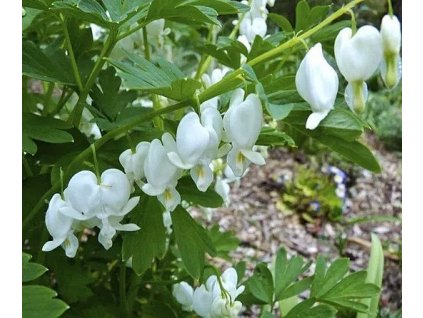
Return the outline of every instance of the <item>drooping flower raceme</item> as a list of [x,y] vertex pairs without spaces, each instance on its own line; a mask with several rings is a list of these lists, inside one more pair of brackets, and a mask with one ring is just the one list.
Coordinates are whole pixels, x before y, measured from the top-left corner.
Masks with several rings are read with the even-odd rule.
[[45,220],[46,226],[53,240],[45,243],[42,249],[44,251],[50,251],[61,245],[65,249],[67,257],[74,257],[79,244],[74,232],[82,230],[87,227],[90,228],[96,226],[100,228],[98,240],[103,245],[105,249],[109,249],[112,245],[112,239],[117,230],[122,231],[134,231],[140,228],[135,224],[122,224],[120,223],[126,214],[130,212],[139,202],[139,197],[130,198],[130,190],[131,186],[125,174],[117,169],[108,169],[98,178],[92,171],[81,171],[74,175],[69,182],[68,186],[63,193],[63,198],[58,194],[53,195],[50,201],[48,209],[46,213]]
[[365,81],[370,78],[380,65],[382,58],[382,41],[381,36],[377,29],[371,26],[362,26],[354,35],[351,28],[345,28],[340,31],[335,41],[335,58],[340,71],[348,82],[345,92],[345,99],[349,107],[356,112],[363,112],[368,95],[367,86]]
[[261,103],[257,95],[251,93],[244,101],[244,90],[238,89],[233,93],[228,111],[224,114],[223,123],[224,129],[226,136],[232,144],[232,148],[229,152],[227,158],[228,164],[236,176],[241,177],[251,162],[259,165],[264,165],[265,161],[262,155],[258,152],[252,151],[261,131],[263,119],[262,108]]
[[164,133],[162,137],[163,145],[158,139],[154,139],[151,143],[148,152],[144,165],[144,171],[147,183],[142,186],[142,190],[147,194],[151,196],[157,196],[159,201],[161,202],[167,211],[173,211],[181,201],[181,197],[175,188],[180,175],[180,169],[170,161],[167,154],[171,144],[174,143],[172,136],[168,133]]
[[333,109],[338,90],[339,80],[336,72],[328,63],[324,57],[321,44],[319,42],[311,48],[302,61],[297,71],[295,80],[297,89],[300,96],[309,103],[313,112],[308,118],[306,124],[306,129],[315,129],[323,119],[327,116],[331,109]]
[[62,213],[74,219],[84,221],[95,217],[101,222],[97,225],[101,228],[98,239],[100,243],[108,250],[112,245],[112,238],[116,234],[116,230],[125,231],[134,231],[140,228],[134,224],[128,224],[122,225],[120,222],[126,214],[130,212],[139,202],[139,197],[130,198],[131,188],[130,182],[124,173],[117,169],[109,169],[103,172],[99,181],[93,172],[89,171],[82,171],[74,175],[69,182],[68,188],[64,192],[65,200],[71,205],[61,208]]
[[400,55],[401,43],[401,26],[399,21],[396,16],[385,15],[382,20],[381,25],[380,33],[382,38],[383,48],[383,57],[380,70],[382,78],[385,84],[388,88],[392,88],[397,85],[401,78],[401,59]]
[[206,283],[196,288],[193,292],[189,285],[184,282],[174,285],[173,294],[177,301],[181,304],[183,309],[187,311],[193,311],[202,318],[219,318],[224,317],[233,318],[237,317],[242,307],[242,303],[235,299],[244,291],[245,287],[241,286],[237,287],[238,278],[235,269],[229,267],[219,279],[214,274],[207,279]]
[[74,257],[76,253],[79,244],[78,240],[74,234],[72,227],[74,220],[60,212],[60,209],[68,205],[61,197],[57,192],[50,200],[48,209],[46,213],[45,220],[46,226],[48,231],[54,240],[46,242],[42,248],[43,251],[50,251],[61,245],[65,250],[67,257]]

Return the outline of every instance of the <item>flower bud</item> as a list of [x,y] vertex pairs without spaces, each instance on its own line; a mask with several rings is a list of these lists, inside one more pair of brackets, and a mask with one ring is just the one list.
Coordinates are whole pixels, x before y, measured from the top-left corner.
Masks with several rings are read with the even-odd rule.
[[399,21],[396,16],[385,15],[382,20],[380,33],[382,38],[383,48],[383,58],[381,66],[381,75],[383,80],[385,84],[388,88],[392,88],[396,86],[401,78],[401,58],[399,54],[401,46],[401,26]]
[[119,157],[119,161],[124,169],[125,172],[132,185],[134,181],[140,184],[142,178],[144,178],[144,165],[145,159],[147,155],[150,144],[149,142],[141,142],[136,146],[135,153],[130,149],[125,150]]
[[302,61],[297,71],[295,80],[297,89],[300,96],[309,103],[313,112],[308,118],[306,124],[306,129],[315,129],[319,124],[327,115],[331,109],[333,109],[338,90],[339,80],[336,72],[328,63],[324,57],[321,44],[319,42],[311,48]]

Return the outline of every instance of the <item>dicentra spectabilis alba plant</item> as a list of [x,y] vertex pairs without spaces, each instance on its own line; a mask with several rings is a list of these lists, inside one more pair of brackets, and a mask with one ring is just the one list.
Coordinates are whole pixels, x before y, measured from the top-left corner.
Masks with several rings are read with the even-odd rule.
[[306,124],[306,129],[315,129],[324,118],[328,115],[329,111],[333,109],[338,90],[339,80],[336,72],[328,63],[324,57],[321,44],[319,43],[310,49],[301,63],[296,74],[296,78],[295,80],[297,89],[300,96],[308,102],[313,112],[308,118]]
[[382,38],[383,48],[383,57],[381,67],[380,67],[382,79],[384,80],[385,85],[389,88],[394,88],[399,82],[401,78],[401,59],[400,55],[401,43],[401,26],[399,21],[397,17],[389,14],[384,16],[381,23],[380,32]]
[[354,111],[360,113],[364,111],[365,105],[368,95],[368,91],[366,82],[376,71],[381,63],[383,50],[382,45],[382,39],[378,30],[374,27],[368,25],[359,28],[354,34],[352,28],[345,28],[341,30],[336,38],[334,48],[336,61],[340,71],[348,83],[345,92],[345,99],[349,107]]
[[[51,271],[45,285],[58,287],[60,296],[71,305],[72,315],[153,316],[179,317],[188,314],[211,318],[238,317],[246,306],[260,305],[264,314],[272,314],[286,292],[283,288],[305,281],[290,272],[290,258],[282,257],[271,274],[265,264],[257,265],[255,271],[245,278],[241,263],[219,275],[213,257],[222,257],[231,263],[231,254],[240,241],[229,231],[223,232],[212,211],[224,205],[231,209],[230,186],[238,187],[247,173],[264,164],[268,147],[301,147],[292,131],[310,137],[371,171],[379,171],[379,165],[369,150],[359,142],[359,134],[366,126],[342,103],[334,106],[338,88],[338,77],[326,60],[333,53],[326,49],[334,43],[335,34],[328,31],[319,44],[313,39],[362,1],[354,0],[328,16],[322,8],[314,10],[303,0],[298,3],[295,27],[284,17],[273,11],[273,28],[267,21],[273,0],[228,1],[173,1],[169,0],[123,1],[96,0],[64,1],[24,1],[23,45],[23,88],[24,250],[38,257]],[[335,44],[335,54],[339,70],[349,83],[346,92],[348,105],[356,111],[364,106],[366,87],[364,82],[380,67],[386,86],[393,87],[401,76],[392,72],[392,65],[398,65],[400,44],[395,18],[383,19],[380,33],[367,25],[356,32],[342,30]],[[369,295],[333,293],[352,303],[351,310],[364,306],[356,299],[372,297],[375,293],[360,274],[353,283],[357,290],[366,290]],[[325,305],[331,313],[341,309],[335,300],[311,294],[307,311]],[[237,16],[238,20],[219,25],[221,15]],[[293,279],[281,287],[280,272]],[[347,195],[344,180],[339,185],[339,195]],[[311,46],[305,57],[300,42]],[[60,246],[71,261],[62,256],[63,251],[49,252]],[[325,129],[315,129],[325,117]],[[205,211],[206,218],[199,217],[198,209]],[[315,278],[306,277],[309,286]],[[24,296],[24,302],[34,298]],[[48,308],[48,303],[36,304]],[[92,151],[93,163],[88,159]],[[39,232],[42,222],[44,233]]]

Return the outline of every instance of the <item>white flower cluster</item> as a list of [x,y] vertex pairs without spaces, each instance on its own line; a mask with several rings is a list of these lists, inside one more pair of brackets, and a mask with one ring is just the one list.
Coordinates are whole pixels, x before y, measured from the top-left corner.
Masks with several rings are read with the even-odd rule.
[[242,308],[242,302],[234,300],[246,289],[242,285],[237,288],[238,279],[237,274],[234,268],[229,268],[218,278],[214,274],[207,279],[206,283],[194,289],[190,285],[185,282],[178,283],[173,286],[173,295],[178,302],[182,305],[182,309],[186,311],[193,311],[199,316],[205,318],[223,318],[221,317],[233,318],[237,317]]
[[[345,99],[348,106],[355,112],[360,112],[364,110],[366,100],[368,95],[366,81],[379,69],[386,85],[391,88],[399,82],[401,75],[401,59],[399,55],[401,44],[401,32],[399,20],[394,16],[387,15],[383,18],[380,32],[372,26],[364,26],[360,28],[353,34],[352,28],[345,28],[340,31],[335,41],[335,56],[338,67],[348,84],[345,90]],[[328,63],[324,57],[321,44],[317,43],[306,55],[299,67],[296,76],[296,87],[301,97],[309,103],[313,112],[306,121],[306,129],[315,129],[333,108],[338,90],[339,81],[336,72]]]
[[241,17],[240,26],[239,30],[240,34],[238,40],[246,46],[249,51],[251,43],[253,43],[256,36],[264,37],[267,32],[267,27],[266,20],[269,13],[265,5],[273,6],[275,1],[276,0],[253,0],[249,2],[245,0],[241,2],[250,6],[250,10]]
[[74,175],[69,182],[68,186],[64,191],[62,197],[59,193],[54,194],[50,202],[45,217],[46,228],[54,240],[46,242],[42,248],[43,251],[50,251],[61,245],[65,250],[67,257],[74,257],[79,244],[74,232],[89,228],[96,227],[100,228],[98,239],[105,249],[109,249],[112,245],[112,239],[117,231],[135,231],[140,228],[135,224],[120,224],[125,215],[131,211],[139,202],[139,197],[130,198],[131,186],[125,174],[121,171],[117,169],[108,169],[102,173],[99,179],[92,171],[81,171]]
[[[210,100],[200,105],[200,115],[194,112],[188,112],[182,119],[177,128],[176,139],[169,133],[164,133],[161,140],[155,139],[150,142],[141,142],[136,146],[135,151],[127,149],[120,155],[119,160],[130,181],[135,183],[148,195],[157,197],[167,211],[173,211],[182,199],[176,189],[176,185],[184,170],[189,170],[190,175],[199,190],[205,192],[212,183],[214,178],[212,167],[212,161],[227,154],[228,165],[236,176],[242,176],[251,162],[261,165],[265,163],[264,159],[260,153],[252,151],[261,129],[263,120],[262,108],[259,98],[254,94],[250,94],[244,99],[244,93],[243,89],[237,89],[233,93],[228,110],[223,118],[217,108],[217,100]],[[219,147],[223,140],[223,146]]]

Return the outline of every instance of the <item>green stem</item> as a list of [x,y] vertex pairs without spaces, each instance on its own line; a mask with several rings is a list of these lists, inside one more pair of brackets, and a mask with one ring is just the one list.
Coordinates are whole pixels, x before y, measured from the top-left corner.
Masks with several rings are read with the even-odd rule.
[[47,91],[45,95],[44,102],[44,106],[42,111],[42,115],[45,116],[49,113],[49,107],[52,95],[54,90],[55,84],[56,83],[51,82],[48,84],[48,88]]
[[[212,60],[212,56],[208,55],[205,53],[203,53],[198,67],[194,78],[198,81],[201,77],[207,70],[210,65]],[[215,42],[214,30],[214,26],[212,24],[209,29],[209,32],[207,37],[207,41],[213,43]]]
[[391,0],[387,0],[388,4],[388,12],[391,17],[394,15],[393,7],[392,6],[392,2]]
[[68,51],[71,63],[71,65],[74,75],[77,86],[79,90],[79,91],[83,91],[83,85],[81,79],[79,70],[76,61],[73,49],[68,30],[66,20],[61,16],[60,15],[60,20],[62,25]]
[[[143,37],[144,52],[145,58],[149,61],[151,61],[151,56],[150,47],[149,43],[148,38],[147,28],[145,27],[142,29]],[[157,94],[151,94],[152,99],[153,103],[153,110],[157,110],[161,108],[160,102],[158,97]],[[163,131],[164,129],[164,124],[162,119],[158,117],[153,118],[153,123],[156,128],[158,128]]]
[[[112,130],[101,138],[95,141],[94,145],[97,150],[110,140],[128,131],[134,127],[142,123],[164,114],[178,110],[193,104],[191,100],[185,100],[173,105],[136,117],[125,125]],[[219,82],[209,87],[198,96],[200,103],[205,101],[217,95],[221,88],[227,86],[233,79],[238,78],[242,79],[243,71],[241,67],[224,78]],[[298,44],[300,40],[296,37],[265,53],[251,60],[248,65],[253,66],[266,61],[281,54],[285,50],[290,48]],[[345,6],[341,8],[323,21],[318,25],[301,35],[300,38],[304,39],[312,35],[327,25],[347,12],[353,7],[364,0],[353,0]],[[24,219],[23,224],[23,230],[44,205],[46,200],[54,194],[60,187],[60,181],[54,184],[41,198],[34,207]],[[71,161],[65,175],[66,178],[73,167],[87,157],[91,152],[91,148],[89,146]]]
[[99,167],[96,154],[96,149],[94,145],[95,144],[91,144],[91,147],[93,159],[94,162],[95,172],[97,179],[98,184],[102,183],[101,182],[100,174],[99,169]]
[[[240,26],[241,23],[247,13],[242,13],[244,14],[241,14],[237,22],[237,23],[232,31],[229,36],[229,38],[233,40],[237,34],[239,30]],[[251,6],[252,0],[249,0],[248,3],[249,6]]]
[[113,48],[116,43],[117,29],[111,29],[110,33],[102,50],[89,76],[85,86],[80,95],[77,103],[68,120],[73,123],[75,127],[79,127],[82,115],[83,109],[85,108],[86,98],[87,98],[91,88],[93,85],[106,60],[105,59],[111,52]]
[[62,94],[56,106],[50,113],[51,116],[53,116],[59,112],[69,99],[72,96],[73,92],[71,89],[69,92],[65,86],[62,91]]
[[352,35],[354,35],[356,33],[357,29],[357,25],[355,17],[355,14],[352,9],[348,11],[350,12],[349,13],[351,17],[351,25]]
[[25,156],[23,154],[22,159],[22,161],[24,169],[28,177],[33,177],[33,173]]
[[141,23],[134,28],[120,34],[116,39],[118,41],[119,41],[128,36],[138,31],[146,26],[146,23],[144,22],[142,23]]
[[120,301],[120,305],[122,316],[123,317],[128,317],[127,297],[126,296],[126,267],[125,262],[121,262],[120,267],[119,287]]

